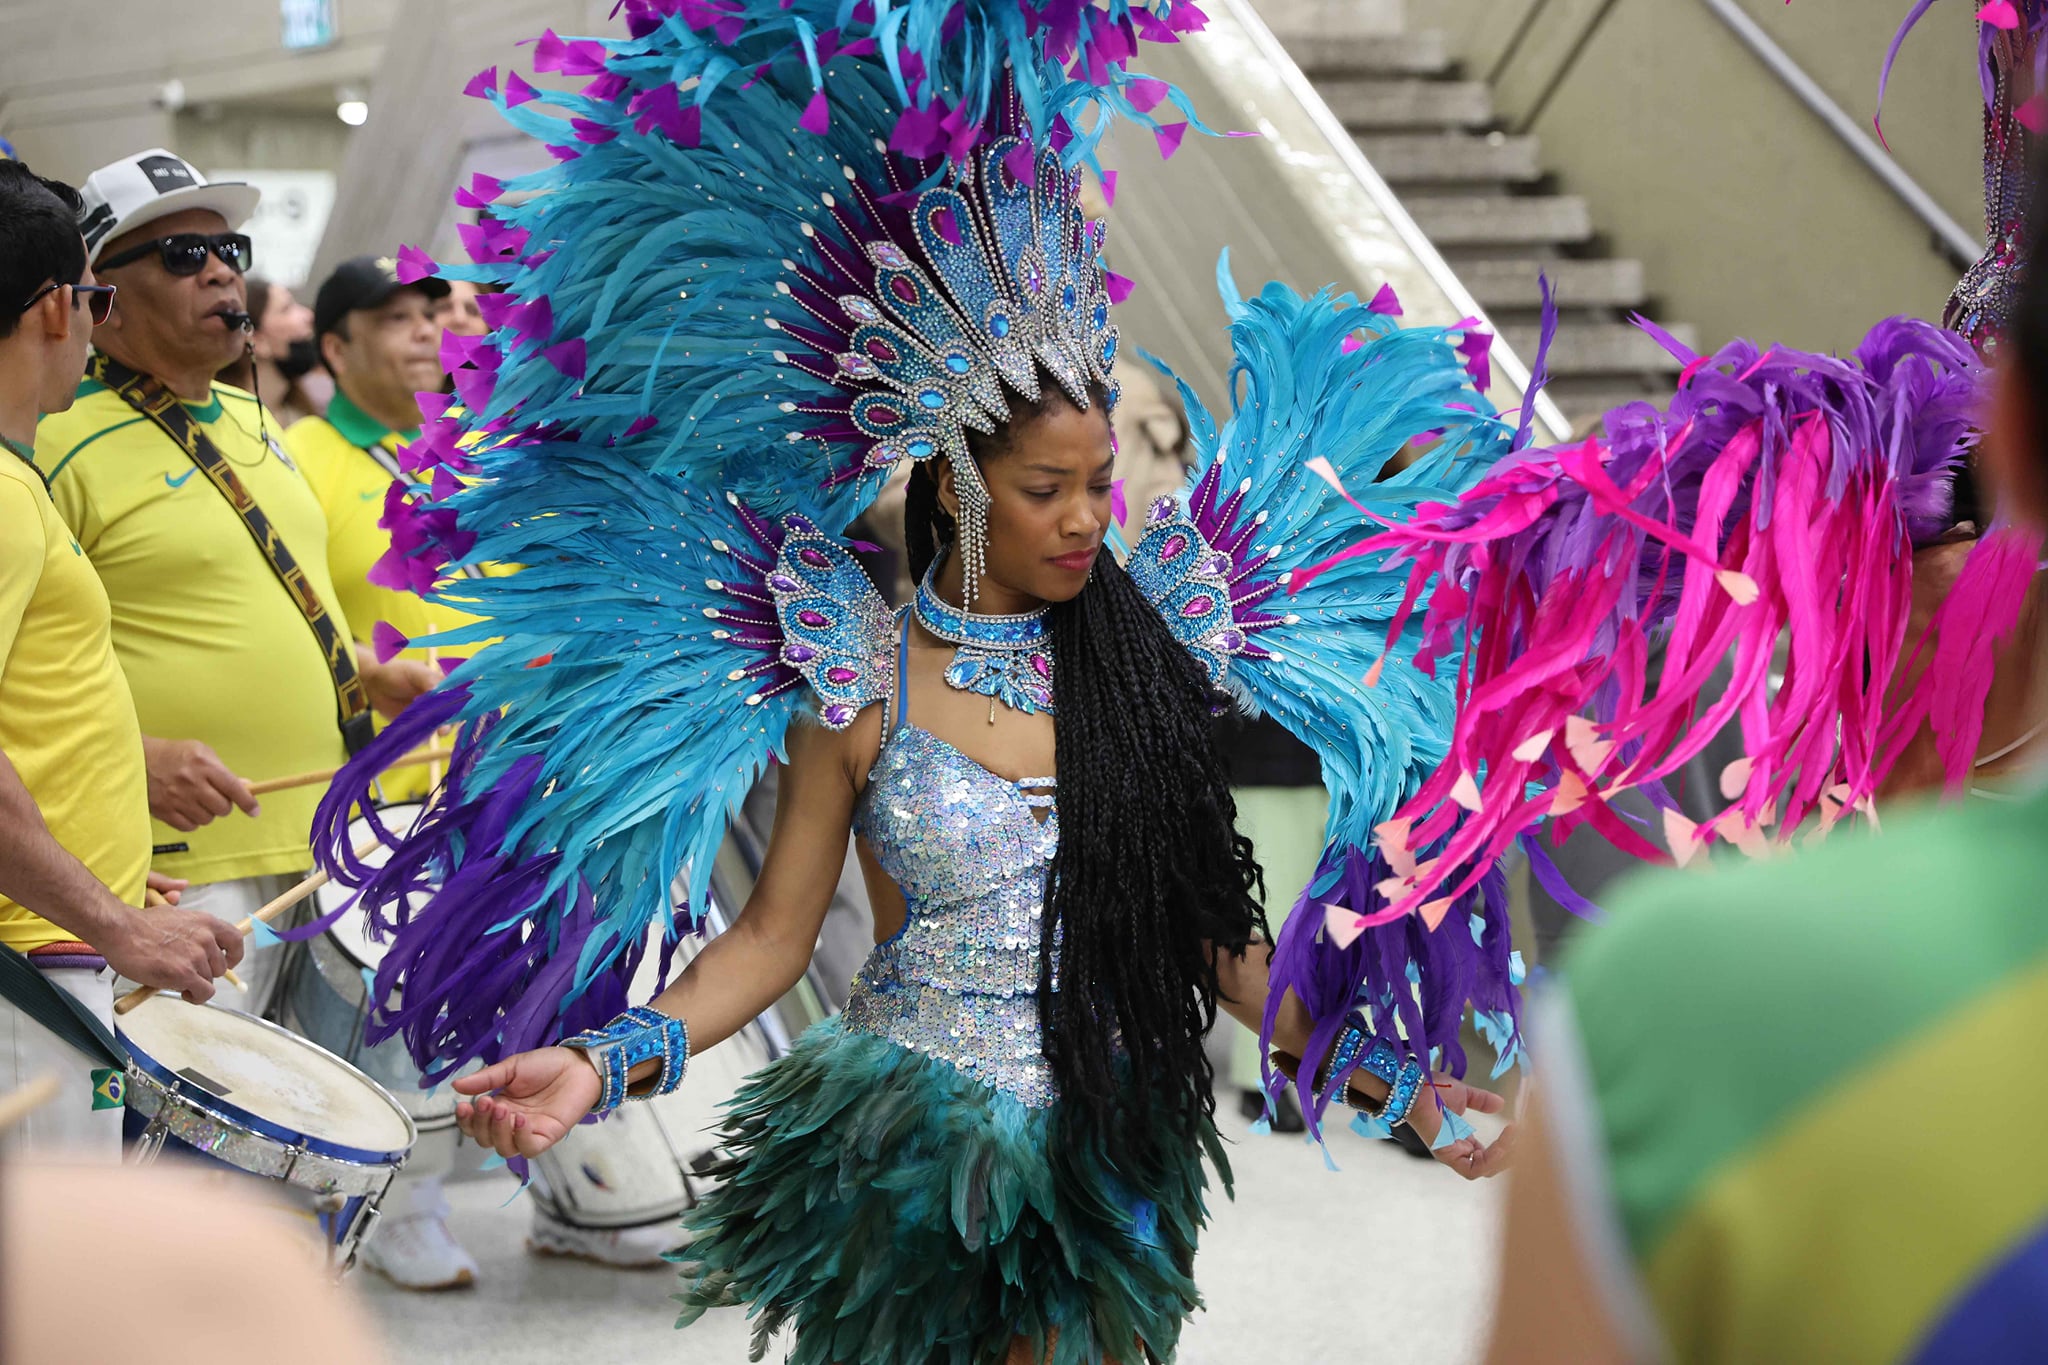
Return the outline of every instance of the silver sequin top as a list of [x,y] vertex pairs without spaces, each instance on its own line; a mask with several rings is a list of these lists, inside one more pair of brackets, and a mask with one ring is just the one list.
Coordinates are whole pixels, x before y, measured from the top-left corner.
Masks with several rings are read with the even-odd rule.
[[[1056,1098],[1044,1052],[1036,999],[1046,876],[1059,837],[1051,796],[1028,791],[1053,786],[1051,778],[1015,783],[1003,779],[929,732],[904,724],[885,743],[855,814],[854,826],[906,898],[904,929],[873,951],[856,978],[842,1023],[938,1059],[1032,1107],[1049,1107]],[[1042,824],[1033,810],[1048,811]]]

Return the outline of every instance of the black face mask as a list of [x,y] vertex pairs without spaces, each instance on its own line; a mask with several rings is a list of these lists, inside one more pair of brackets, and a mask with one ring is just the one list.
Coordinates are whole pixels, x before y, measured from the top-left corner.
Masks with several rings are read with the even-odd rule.
[[288,379],[296,379],[310,372],[319,365],[319,354],[315,339],[303,338],[290,343],[286,353],[277,362],[278,370]]

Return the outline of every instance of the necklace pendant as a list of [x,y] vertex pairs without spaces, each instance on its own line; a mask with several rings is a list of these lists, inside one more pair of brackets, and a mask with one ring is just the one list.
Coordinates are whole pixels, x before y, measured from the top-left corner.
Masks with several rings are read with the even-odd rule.
[[944,672],[945,682],[954,689],[990,698],[989,723],[994,725],[998,704],[1028,714],[1053,713],[1052,660],[1045,608],[1009,616],[982,616],[947,605],[932,591],[932,573],[919,588],[913,608],[918,620],[929,633],[956,646],[956,653]]
[[1042,651],[985,651],[968,644],[958,648],[943,677],[953,689],[990,698],[989,723],[993,725],[998,704],[1026,714],[1053,713],[1050,658]]

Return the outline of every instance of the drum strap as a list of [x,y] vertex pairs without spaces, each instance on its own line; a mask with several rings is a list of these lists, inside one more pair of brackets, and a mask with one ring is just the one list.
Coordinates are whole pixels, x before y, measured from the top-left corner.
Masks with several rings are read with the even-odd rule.
[[0,944],[0,997],[94,1063],[124,1070],[129,1062],[126,1051],[107,1026],[77,999],[48,980],[28,958]]
[[90,374],[116,392],[130,406],[154,423],[181,448],[235,511],[286,592],[305,619],[325,657],[337,696],[337,723],[350,756],[366,746],[373,736],[373,720],[368,694],[356,668],[353,641],[340,630],[282,538],[217,447],[181,403],[157,378],[139,373],[103,353],[94,354]]

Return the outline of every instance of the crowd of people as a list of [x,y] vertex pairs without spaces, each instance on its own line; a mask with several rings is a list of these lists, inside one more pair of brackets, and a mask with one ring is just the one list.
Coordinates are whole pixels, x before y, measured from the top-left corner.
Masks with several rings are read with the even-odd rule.
[[[156,147],[102,166],[76,188],[0,159],[0,1086],[1,1094],[55,1077],[54,1095],[0,1129],[0,1150],[114,1163],[131,1139],[116,1004],[139,987],[294,1025],[289,978],[303,948],[253,924],[320,881],[313,836],[330,780],[411,731],[473,645],[436,646],[433,637],[485,622],[511,568],[473,560],[426,598],[386,573],[405,498],[423,476],[406,454],[449,391],[448,357],[493,329],[489,284],[400,271],[395,255],[344,260],[303,301],[258,275],[246,224],[258,195]],[[859,971],[845,1032],[807,1038],[742,1093],[724,1141],[741,1151],[709,1212],[695,1214],[687,1312],[753,1297],[824,1348],[810,1307],[847,1247],[798,1244],[775,1202],[838,1182],[843,1239],[876,1235],[863,1200],[920,1207],[902,1240],[997,1261],[989,1203],[1006,1199],[1017,1238],[987,1281],[1015,1292],[1018,1257],[1043,1256],[1056,1310],[974,1306],[1041,1354],[1113,1320],[1130,1340],[1170,1342],[1194,1296],[1190,1270],[1201,1205],[1199,1160],[1109,1134],[1056,1174],[1091,1190],[1085,1238],[1116,1238],[1144,1311],[1091,1297],[1077,1268],[1058,1269],[1025,1210],[1070,1197],[1024,1189],[1046,1169],[1009,1148],[962,1157],[951,1207],[845,1172],[967,1100],[913,1069],[1001,1017],[995,1005],[903,1023],[880,1000],[909,972],[929,997],[953,989],[916,932],[950,904],[917,888],[918,853],[964,883],[983,846],[943,847],[961,793],[979,782],[1010,804],[1003,877],[971,887],[977,969],[1009,952],[1019,1001],[1038,983],[1036,920],[1049,904],[1077,918],[1047,953],[1121,1002],[1146,996],[1079,907],[1058,898],[1099,882],[1109,851],[1059,854],[1052,779],[1053,761],[1052,665],[1032,655],[1044,683],[958,679],[1006,646],[974,622],[1000,620],[1110,696],[1126,650],[1171,698],[1158,704],[1219,835],[1197,871],[1153,866],[1161,924],[1184,908],[1203,923],[1192,1047],[1220,1008],[1251,1027],[1228,1071],[1250,1119],[1299,1132],[1315,1077],[1284,1089],[1262,1063],[1294,1064],[1312,1030],[1281,998],[1282,887],[1314,886],[1289,937],[1320,932],[1327,823],[1341,816],[1313,751],[1276,721],[1175,729],[1209,694],[1157,621],[1123,615],[1122,572],[1095,559],[1112,527],[1141,545],[1147,521],[1110,508],[1111,472],[1128,476],[1141,510],[1182,481],[1182,426],[1133,376],[1111,445],[1106,374],[1089,373],[967,434],[939,476],[907,462],[869,516],[906,615],[845,657],[892,670],[880,692],[848,692],[841,721],[791,732],[774,819],[745,814],[768,849],[758,909],[646,1008],[458,1077],[447,1121],[506,1158],[540,1158],[532,1245],[618,1267],[657,1264],[682,1236],[673,1227],[583,1227],[566,1214],[560,1148],[603,1141],[577,1119],[681,1082],[685,1060],[767,1008],[811,960],[842,867],[788,851],[864,840],[869,886],[904,885],[873,917],[902,920]],[[2048,1274],[2048,1191],[2027,1146],[2038,1102],[2009,1049],[2048,1020],[2048,919],[2037,913],[2044,797],[2012,756],[2026,748],[2037,660],[2002,659],[1985,746],[2013,781],[1952,807],[1916,811],[1787,860],[1641,882],[1617,895],[1612,923],[1581,933],[1533,1009],[1543,1083],[1510,1132],[1486,1144],[1456,1115],[1500,1106],[1488,1093],[1374,1047],[1363,1025],[1321,1030],[1327,1079],[1413,1153],[1475,1178],[1513,1162],[1494,1362],[2037,1359]],[[2048,272],[2028,272],[2005,331],[1974,475],[2014,526],[2048,527]],[[361,1261],[405,1289],[460,1287],[479,1273],[446,1222],[451,1151],[421,1152],[388,1188]],[[1122,1095],[1140,1013],[1062,1021],[1105,1045],[1099,1073],[1037,1039],[998,1090],[1023,1096],[1003,1140],[1028,1147],[1059,1086]],[[802,1078],[867,1076],[874,1113],[841,1150],[807,1151],[850,1104]],[[446,769],[443,751],[374,772],[380,802],[433,802]],[[936,1352],[957,1264],[929,1268],[930,1301],[879,1313]],[[1079,812],[1098,780],[1061,720],[1059,800]],[[1205,1133],[1213,1102],[1152,1094],[1159,1134]],[[1704,791],[1747,762],[1734,750],[1694,762]],[[978,585],[951,550],[974,533],[994,566]],[[806,678],[817,649],[778,641],[779,659]],[[1563,912],[1545,917],[1529,957],[1551,958]],[[761,602],[800,591],[774,557]],[[955,722],[994,745],[985,755],[937,734]],[[1049,551],[1024,569],[1011,545],[1029,534]],[[799,1166],[817,1183],[787,1197],[774,1182]],[[1164,838],[1196,850],[1192,824],[1166,821]],[[1129,759],[1139,742],[1105,730],[1104,751]],[[838,1313],[875,1313],[865,1289]]]
[[[213,183],[172,153],[154,148],[99,169],[77,190],[0,160],[0,232],[5,232],[5,287],[28,301],[2,330],[8,488],[5,636],[0,642],[0,798],[6,805],[0,873],[0,940],[56,992],[42,1008],[76,1008],[111,1030],[115,997],[138,983],[258,1015],[277,1013],[287,948],[250,951],[237,923],[301,883],[313,869],[307,834],[325,783],[303,782],[257,794],[264,780],[331,772],[456,662],[412,647],[382,658],[372,636],[377,623],[420,637],[470,618],[370,581],[390,538],[378,525],[391,481],[407,479],[393,453],[420,428],[418,395],[443,389],[442,334],[474,335],[481,325],[473,287],[399,282],[389,256],[348,259],[321,282],[310,310],[286,288],[251,274],[252,244],[240,230],[258,198],[250,185]],[[107,1068],[81,1068],[64,1032],[11,996],[0,1004],[7,1038],[0,1089],[56,1073],[66,1088],[3,1138],[12,1149],[56,1149],[113,1160],[122,1148],[120,1084]],[[425,1290],[470,1282],[476,1263],[446,1228],[442,1161],[413,1161],[384,1202],[384,1226],[362,1257],[400,1286]],[[551,1250],[624,1265],[655,1263],[669,1233],[578,1230],[536,1204],[536,1240]],[[388,774],[388,799],[418,799],[432,772],[424,763]]]

